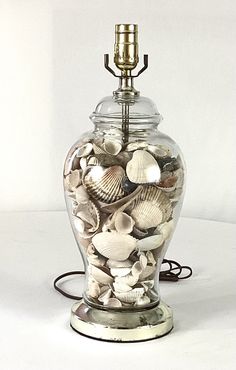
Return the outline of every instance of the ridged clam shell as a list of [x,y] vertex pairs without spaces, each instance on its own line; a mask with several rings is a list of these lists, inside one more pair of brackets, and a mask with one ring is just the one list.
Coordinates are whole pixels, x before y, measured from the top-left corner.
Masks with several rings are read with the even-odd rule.
[[87,143],[81,146],[81,147],[77,149],[76,156],[79,157],[85,157],[89,155],[93,149],[93,144],[91,143]]
[[147,229],[153,227],[155,227],[159,224],[169,219],[172,213],[172,208],[171,203],[169,199],[163,191],[154,186],[147,186],[149,187],[144,187],[142,191],[139,195],[131,205],[132,209],[130,213],[135,222],[135,227],[142,229]]
[[135,223],[131,216],[123,212],[118,212],[115,214],[114,221],[114,225],[117,232],[127,234],[131,233],[133,229]]
[[102,147],[102,142],[101,144],[95,143],[93,143],[93,150],[95,154],[106,154],[106,152]]
[[137,247],[141,252],[144,251],[149,251],[155,249],[159,247],[163,244],[164,240],[163,235],[161,234],[156,234],[158,235],[153,235],[142,239],[137,241]]
[[127,303],[134,303],[141,297],[142,297],[145,291],[143,287],[141,288],[135,288],[130,291],[126,292],[114,292],[115,296],[121,301]]
[[111,284],[113,281],[113,277],[108,274],[106,269],[101,267],[99,268],[95,266],[91,265],[90,264],[90,268],[89,268],[91,276],[99,283],[104,284]]
[[101,204],[101,210],[105,212],[111,213],[116,212],[119,208],[119,211],[124,211],[139,195],[142,191],[142,186],[138,186],[134,191],[121,199],[109,204]]
[[136,239],[129,235],[119,233],[114,231],[115,232],[102,232],[95,235],[92,240],[93,244],[98,252],[106,258],[115,260],[119,261],[123,261],[127,259],[131,253],[131,252],[135,250],[136,246]]
[[112,166],[108,168],[104,168],[99,166],[93,166],[85,176],[83,181],[84,185],[91,196],[96,199],[102,201],[106,203],[112,203],[121,198],[126,194],[122,188],[122,181],[125,175],[124,169],[120,166]]
[[75,170],[73,171],[65,177],[64,183],[65,185],[65,189],[69,191],[75,191],[76,188],[80,185],[81,185],[82,181],[82,171],[80,170]]
[[153,156],[148,152],[144,150],[136,150],[133,154],[132,159],[127,163],[126,170],[127,176],[131,182],[139,184],[143,184],[156,183],[160,180],[161,174],[159,166],[157,162]]

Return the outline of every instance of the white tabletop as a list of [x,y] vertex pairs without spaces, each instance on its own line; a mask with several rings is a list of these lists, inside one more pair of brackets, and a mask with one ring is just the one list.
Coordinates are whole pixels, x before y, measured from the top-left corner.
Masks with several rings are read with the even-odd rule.
[[[60,370],[87,369],[106,370],[155,370],[159,369],[172,370],[184,369],[199,370],[230,370],[236,368],[236,291],[235,287],[236,279],[236,225],[196,219],[181,219],[170,247],[167,257],[175,259],[181,263],[191,265],[194,273],[192,278],[176,283],[161,283],[162,299],[174,309],[175,327],[170,334],[160,339],[138,343],[110,343],[97,341],[81,336],[73,331],[69,325],[70,309],[73,301],[62,296],[53,289],[52,282],[56,276],[66,271],[82,268],[82,262],[70,229],[69,223],[65,212],[46,212],[20,213],[1,213],[0,218],[0,331],[0,370],[7,370]],[[66,283],[65,287],[78,295],[82,289],[83,283],[77,279]]]

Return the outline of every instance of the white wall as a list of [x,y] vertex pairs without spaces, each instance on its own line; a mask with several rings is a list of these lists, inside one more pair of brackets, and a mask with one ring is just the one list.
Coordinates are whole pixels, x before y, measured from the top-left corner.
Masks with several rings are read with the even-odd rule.
[[236,222],[236,195],[235,176],[236,172],[234,144],[236,139],[235,117],[236,113],[235,103],[236,13],[236,2],[232,0],[148,0],[144,1],[130,0],[113,1],[109,0],[63,0],[59,1],[25,0],[0,0],[0,32],[1,36],[0,55],[0,120],[1,124],[0,147],[0,165],[1,171],[0,210],[21,210],[64,209],[61,177],[63,160],[70,146],[82,132],[92,126],[87,118],[100,98],[111,93],[117,82],[103,69],[103,53],[113,51],[114,23],[139,23],[141,53],[149,53],[150,67],[137,82],[138,90],[154,99],[164,119],[160,129],[172,136],[180,145],[185,155],[188,169],[188,183],[183,215]]

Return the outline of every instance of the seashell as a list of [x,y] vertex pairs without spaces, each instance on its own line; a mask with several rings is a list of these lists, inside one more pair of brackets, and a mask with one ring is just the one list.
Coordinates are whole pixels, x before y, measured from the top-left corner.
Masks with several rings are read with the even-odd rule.
[[142,270],[146,268],[147,264],[148,261],[146,256],[143,254],[141,254],[139,258],[139,260]]
[[150,276],[155,273],[156,267],[152,265],[150,266],[151,265],[147,265],[145,269],[142,272],[139,277],[139,280],[142,281],[149,277]]
[[117,232],[127,234],[131,233],[133,229],[133,227],[135,223],[131,216],[123,212],[117,212],[115,216],[114,225]]
[[139,280],[139,276],[138,274],[134,276],[131,272],[130,274],[127,275],[122,277],[116,277],[115,279],[115,283],[119,283],[129,285],[131,287],[135,285],[138,281]]
[[110,284],[113,282],[113,278],[107,273],[108,270],[103,267],[98,268],[98,267],[91,265],[90,266],[90,273],[95,280],[99,283],[104,284]]
[[176,185],[175,183],[176,188],[182,188],[184,183],[184,172],[182,168],[180,168],[176,170],[175,169],[174,174],[177,178]]
[[100,215],[99,211],[97,207],[92,201],[88,201],[86,204],[82,204],[79,208],[79,210],[76,215],[78,217],[90,225],[90,227],[86,230],[89,232],[96,232],[94,231],[98,230],[100,223]]
[[148,145],[148,146],[147,150],[151,152],[155,157],[164,157],[168,155],[168,151],[159,146],[152,145]]
[[148,152],[144,150],[136,150],[133,154],[132,159],[127,163],[126,170],[127,175],[130,181],[134,183],[141,184],[156,183],[160,180],[161,174],[159,166],[157,162],[153,156]]
[[69,191],[74,191],[80,184],[81,186],[82,180],[82,171],[80,170],[75,170],[66,176],[64,183],[65,183],[65,189]]
[[139,249],[139,251],[149,251],[157,248],[161,246],[164,241],[163,235],[161,234],[156,234],[158,235],[154,235],[138,240],[137,243],[137,249]]
[[140,261],[136,261],[132,267],[131,272],[133,276],[139,276],[141,273],[143,269],[142,265],[141,265]]
[[130,273],[131,269],[130,267],[118,267],[120,268],[115,267],[117,268],[110,268],[110,272],[112,276],[117,277],[117,276],[120,277],[125,276]]
[[156,265],[156,261],[154,257],[152,252],[151,251],[147,251],[146,254],[147,261],[149,264]]
[[122,147],[121,143],[117,141],[109,139],[105,139],[103,144],[102,146],[106,153],[113,155],[116,155],[121,151]]
[[123,234],[114,231],[112,232],[102,232],[95,235],[92,240],[93,244],[98,252],[105,257],[111,259],[119,261],[123,261],[127,259],[131,253],[136,247],[136,239],[129,235]]
[[135,306],[140,306],[144,305],[149,304],[151,300],[150,299],[148,296],[144,295],[145,296],[138,297],[135,303]]
[[93,143],[93,150],[95,154],[106,154],[106,152],[99,144],[95,143]]
[[90,255],[95,253],[95,249],[92,243],[89,243],[88,247],[87,248],[87,255]]
[[127,303],[133,303],[137,301],[140,297],[142,297],[145,291],[143,287],[141,288],[135,288],[127,292],[114,292],[115,296],[121,301]]
[[177,176],[171,172],[167,171],[163,172],[162,171],[161,179],[157,186],[161,188],[171,188],[172,190],[173,186],[175,189],[175,185],[177,180]]
[[86,157],[82,157],[80,160],[80,166],[82,170],[85,170],[87,166],[87,158]]
[[87,259],[89,263],[93,265],[98,267],[100,266],[104,266],[106,262],[106,260],[103,256],[99,256],[95,254],[91,254],[89,255],[88,255]]
[[172,208],[171,203],[169,199],[166,194],[155,186],[150,186],[142,188],[143,189],[130,207],[131,209],[130,215],[134,219],[135,223],[135,227],[142,229],[147,229],[153,227],[155,227],[159,224],[169,219],[172,213]]
[[106,203],[111,203],[123,197],[125,193],[121,186],[123,178],[125,175],[124,169],[120,166],[112,166],[106,169],[100,166],[93,166],[85,176],[83,180],[84,185],[91,196],[96,199],[102,201]]
[[77,217],[75,218],[74,219],[74,225],[76,229],[79,233],[83,233],[85,229],[85,225],[84,221]]
[[119,153],[116,157],[116,158],[119,162],[121,166],[122,165],[125,168],[128,162],[131,158],[132,157],[132,153],[131,152],[123,151]]
[[138,186],[131,194],[129,194],[121,199],[109,204],[101,204],[101,209],[102,211],[112,213],[118,210],[119,208],[119,211],[124,211],[138,196],[142,191],[142,186]]
[[154,232],[155,233],[161,233],[163,237],[164,241],[165,240],[169,239],[173,231],[174,227],[174,223],[173,219],[171,220],[163,223],[159,225],[158,226]]
[[83,186],[84,185],[80,185],[77,189],[76,187],[75,194],[75,196],[77,203],[82,204],[86,204],[88,202],[89,198],[88,194]]
[[110,298],[104,302],[104,305],[110,307],[122,307],[122,303],[116,298]]
[[87,143],[83,145],[76,151],[76,156],[79,157],[86,157],[90,154],[93,149],[93,144],[91,143]]
[[133,142],[128,143],[127,147],[126,145],[126,151],[134,151],[138,149],[139,149],[143,148],[141,149],[147,148],[148,145],[147,142],[143,141],[137,141]]
[[107,262],[107,266],[110,268],[116,268],[127,267],[131,267],[132,265],[132,261],[128,260],[129,259],[122,261],[118,261],[110,259],[108,259]]
[[154,280],[145,280],[147,281],[142,281],[141,284],[144,288],[146,292],[154,287]]
[[116,282],[114,282],[113,285],[115,291],[118,292],[127,292],[133,289],[128,285],[124,283]]
[[98,297],[100,293],[100,289],[99,285],[96,281],[92,280],[89,280],[88,282],[88,286],[87,295],[93,297],[91,298],[96,298]]
[[134,227],[133,230],[133,234],[138,238],[143,238],[148,235],[148,231],[146,230],[139,230],[138,228]]
[[110,288],[106,290],[98,297],[98,301],[103,302],[101,303],[105,303],[111,296],[112,291]]
[[98,154],[95,156],[91,156],[88,161],[88,165],[93,165],[91,166],[97,165],[99,166],[110,167],[114,165],[120,165],[120,161],[117,157],[110,155],[106,153],[100,153],[102,154]]

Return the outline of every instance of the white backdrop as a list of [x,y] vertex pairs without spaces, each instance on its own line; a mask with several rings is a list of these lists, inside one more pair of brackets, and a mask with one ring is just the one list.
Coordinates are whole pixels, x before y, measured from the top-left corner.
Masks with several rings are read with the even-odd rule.
[[1,76],[0,99],[0,120],[1,124],[0,151],[1,182],[0,189],[0,210],[58,210],[65,208],[62,190],[62,164],[67,151],[82,132],[93,126],[87,118],[101,97],[108,95],[116,88],[117,81],[103,69],[103,54],[113,51],[114,23],[139,23],[140,53],[149,53],[150,67],[137,81],[137,88],[154,100],[164,118],[160,128],[176,140],[184,153],[188,170],[187,191],[182,215],[236,222],[235,149],[236,131],[235,118],[236,114],[235,71],[236,45],[236,2],[232,0],[148,0],[144,1],[130,0],[113,1],[109,0],[60,0],[56,1],[30,0],[0,0],[0,72]]

